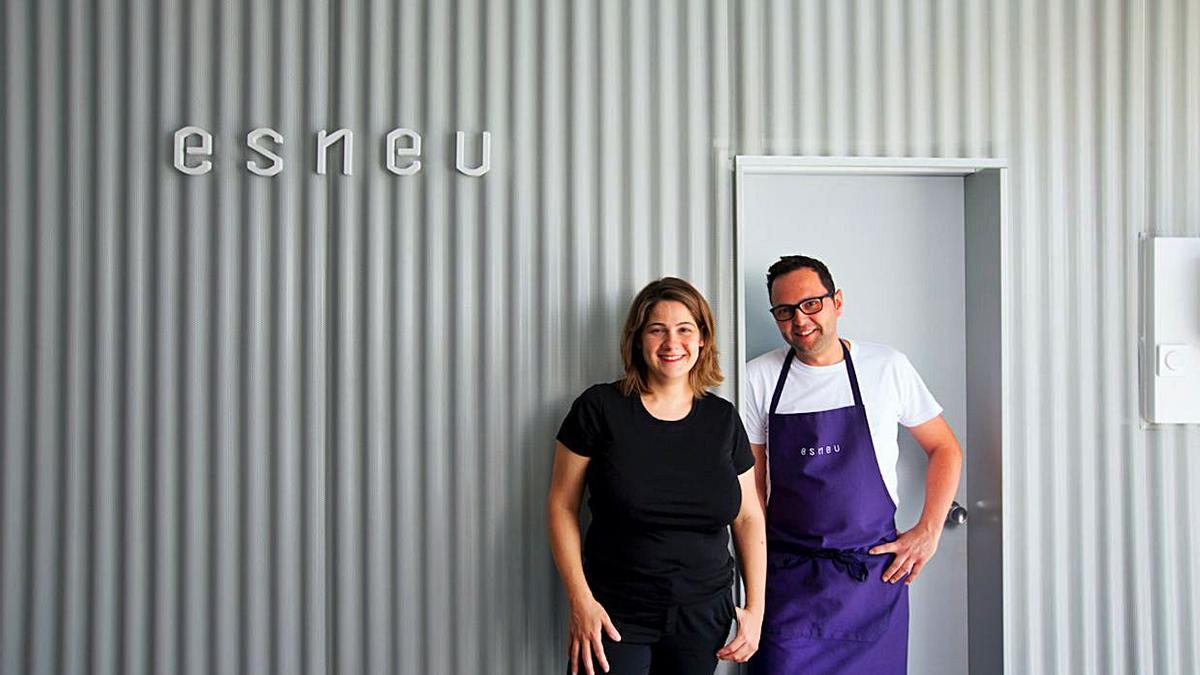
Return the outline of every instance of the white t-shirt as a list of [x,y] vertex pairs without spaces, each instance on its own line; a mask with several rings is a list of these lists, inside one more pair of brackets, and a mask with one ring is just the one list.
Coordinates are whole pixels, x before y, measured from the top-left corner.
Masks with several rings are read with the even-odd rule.
[[[850,349],[868,418],[868,425],[883,479],[894,503],[899,504],[897,469],[899,452],[897,423],[909,427],[919,426],[941,414],[942,409],[905,355],[889,346],[866,342],[850,341]],[[795,358],[775,412],[780,413],[815,412],[851,406],[854,400],[844,361],[828,366],[810,366]],[[769,407],[789,347],[783,347],[754,358],[746,367],[746,390],[740,412],[751,444],[767,444]]]

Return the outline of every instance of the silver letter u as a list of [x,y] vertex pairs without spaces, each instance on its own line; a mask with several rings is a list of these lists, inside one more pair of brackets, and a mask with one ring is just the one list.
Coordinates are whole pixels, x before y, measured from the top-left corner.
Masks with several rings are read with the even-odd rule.
[[456,134],[456,169],[465,175],[477,177],[486,174],[490,169],[490,133],[486,131],[482,132],[481,164],[474,168],[466,166],[465,153],[465,133],[459,130]]

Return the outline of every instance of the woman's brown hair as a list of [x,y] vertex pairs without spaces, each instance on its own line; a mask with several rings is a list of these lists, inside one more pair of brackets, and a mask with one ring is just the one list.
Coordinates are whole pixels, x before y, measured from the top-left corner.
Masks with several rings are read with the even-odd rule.
[[641,352],[640,339],[653,307],[660,301],[677,301],[684,305],[695,319],[700,335],[704,342],[696,362],[689,373],[689,381],[696,397],[706,395],[708,388],[718,386],[724,379],[719,366],[714,319],[709,303],[697,289],[685,280],[674,277],[664,277],[648,284],[639,292],[632,303],[625,323],[621,346],[625,374],[620,383],[622,392],[627,396],[634,392],[647,393],[649,385],[647,367]]

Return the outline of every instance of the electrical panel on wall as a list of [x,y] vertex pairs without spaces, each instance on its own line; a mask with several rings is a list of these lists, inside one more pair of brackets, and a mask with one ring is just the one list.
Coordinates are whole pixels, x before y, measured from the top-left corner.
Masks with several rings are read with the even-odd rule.
[[1200,237],[1154,237],[1143,239],[1143,330],[1141,342],[1142,386],[1142,408],[1145,421],[1154,424],[1200,424]]

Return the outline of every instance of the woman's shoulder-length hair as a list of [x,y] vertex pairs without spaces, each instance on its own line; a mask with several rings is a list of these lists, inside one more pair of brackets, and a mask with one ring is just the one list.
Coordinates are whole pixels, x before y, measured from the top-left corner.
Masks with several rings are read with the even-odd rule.
[[697,360],[689,374],[689,381],[696,397],[704,396],[710,388],[719,385],[724,378],[719,365],[719,357],[716,345],[716,329],[712,311],[708,302],[694,286],[685,280],[674,277],[665,277],[649,283],[640,291],[631,304],[625,324],[621,344],[621,351],[624,367],[624,374],[619,387],[625,396],[635,393],[646,393],[649,389],[647,366],[640,348],[640,338],[655,304],[661,301],[677,301],[684,305],[692,314],[704,343]]

